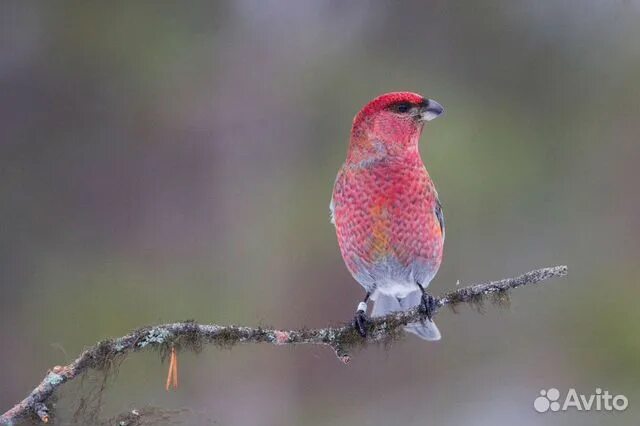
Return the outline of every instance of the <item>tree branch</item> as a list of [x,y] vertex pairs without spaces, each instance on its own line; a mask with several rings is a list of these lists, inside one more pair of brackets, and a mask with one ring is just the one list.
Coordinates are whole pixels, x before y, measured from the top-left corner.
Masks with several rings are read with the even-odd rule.
[[[367,337],[363,339],[351,324],[317,329],[280,330],[274,329],[200,324],[190,321],[158,325],[140,328],[123,337],[103,341],[81,353],[79,357],[66,366],[54,366],[30,395],[0,416],[0,425],[13,425],[22,420],[34,418],[47,423],[50,415],[46,403],[59,387],[90,369],[105,370],[133,352],[150,348],[159,348],[165,353],[172,347],[178,350],[200,350],[206,343],[229,347],[239,343],[268,343],[276,345],[303,344],[325,345],[331,347],[342,362],[350,362],[349,349],[375,342],[388,342],[402,336],[404,325],[422,320],[422,314],[416,309],[375,318],[369,322]],[[567,266],[555,266],[532,271],[517,277],[473,285],[449,292],[436,299],[435,315],[444,305],[453,308],[462,303],[482,304],[487,298],[494,302],[501,303],[507,301],[509,291],[521,286],[538,283],[550,278],[566,276]]]

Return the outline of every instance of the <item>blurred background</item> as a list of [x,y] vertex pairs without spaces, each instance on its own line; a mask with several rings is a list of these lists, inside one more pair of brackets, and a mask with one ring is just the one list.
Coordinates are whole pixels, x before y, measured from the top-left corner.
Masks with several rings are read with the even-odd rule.
[[[22,399],[53,365],[67,363],[86,346],[146,324],[188,319],[210,323],[318,327],[349,320],[364,292],[344,267],[327,210],[335,175],[344,158],[352,118],[362,105],[381,92],[415,90],[442,103],[448,112],[425,129],[420,148],[444,205],[447,228],[444,262],[430,289],[435,295],[471,282],[513,276],[540,266],[568,264],[569,277],[514,292],[509,310],[487,307],[485,314],[466,308],[437,316],[443,341],[428,344],[410,335],[389,348],[372,346],[355,354],[351,365],[342,366],[328,348],[255,345],[181,355],[181,388],[173,394],[163,390],[167,365],[152,351],[128,357],[101,396],[100,419],[145,406],[188,409],[171,420],[185,424],[255,425],[382,425],[537,424],[628,425],[640,420],[640,286],[640,198],[638,194],[640,150],[640,3],[636,1],[347,2],[329,1],[237,1],[217,2],[38,2],[4,1],[0,4],[0,217],[0,412]],[[597,387],[628,396],[629,408],[623,413],[536,413],[532,403],[542,390],[552,387],[591,395]],[[74,424],[73,413],[86,389],[101,384],[99,375],[63,387],[58,399],[58,424]]]

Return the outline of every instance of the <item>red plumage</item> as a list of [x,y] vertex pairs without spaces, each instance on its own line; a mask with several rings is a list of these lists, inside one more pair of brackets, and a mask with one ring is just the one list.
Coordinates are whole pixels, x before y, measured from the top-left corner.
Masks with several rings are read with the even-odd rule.
[[409,266],[411,261],[418,258],[423,260],[437,271],[441,261],[443,242],[442,232],[436,213],[437,196],[432,182],[420,158],[414,153],[398,161],[388,161],[365,168],[351,167],[347,166],[341,170],[335,185],[334,196],[334,215],[339,245],[344,259],[350,271],[355,275],[359,272],[359,267],[378,261],[389,255],[395,255],[403,266]]
[[411,92],[398,92],[380,96],[365,106],[355,117],[346,161],[338,174],[334,188],[331,207],[340,249],[345,263],[355,279],[363,285],[374,301],[381,295],[394,298],[398,301],[387,300],[384,307],[374,311],[374,315],[386,313],[391,309],[402,310],[413,307],[420,302],[415,296],[420,284],[426,288],[441,264],[444,238],[444,221],[437,193],[418,151],[419,138],[425,122],[442,113],[442,108],[438,103]]

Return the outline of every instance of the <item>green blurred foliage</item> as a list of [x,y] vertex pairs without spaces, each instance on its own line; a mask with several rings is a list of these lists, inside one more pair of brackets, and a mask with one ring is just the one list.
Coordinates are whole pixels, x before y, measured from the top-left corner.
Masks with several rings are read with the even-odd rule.
[[[208,322],[312,327],[348,320],[363,292],[344,268],[327,214],[334,175],[343,161],[352,117],[370,98],[390,90],[416,90],[443,103],[448,113],[425,129],[421,152],[443,200],[447,222],[445,261],[431,288],[435,294],[472,281],[502,278],[544,265],[569,264],[569,278],[514,293],[511,310],[465,311],[438,317],[444,340],[433,345],[407,338],[390,349],[372,347],[358,354],[350,367],[341,366],[322,348],[237,347],[232,352],[212,350],[182,357],[182,387],[176,395],[163,393],[164,368],[157,354],[135,354],[110,381],[102,399],[104,419],[142,405],[193,409],[186,424],[493,424],[520,423],[535,424],[630,424],[638,421],[640,338],[637,308],[640,244],[640,198],[638,194],[640,87],[640,5],[637,1],[343,2],[240,2],[2,2],[0,9],[0,332],[4,370],[0,392],[0,407],[7,407],[24,396],[50,366],[67,362],[86,345],[148,323],[186,319]],[[552,387],[590,392],[599,387],[627,395],[631,407],[624,413],[536,414],[531,405],[541,389]],[[68,422],[84,386],[98,386],[100,377],[89,377],[84,385],[67,386],[60,396],[60,423]]]

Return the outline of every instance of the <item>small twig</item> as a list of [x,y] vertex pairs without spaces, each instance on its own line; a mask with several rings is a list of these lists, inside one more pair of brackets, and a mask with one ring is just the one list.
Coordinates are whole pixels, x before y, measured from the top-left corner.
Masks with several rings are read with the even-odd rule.
[[[121,359],[131,352],[154,347],[167,351],[171,348],[200,349],[205,343],[228,347],[238,343],[268,343],[276,345],[303,344],[325,345],[331,347],[342,362],[347,363],[351,359],[348,352],[351,348],[369,343],[390,341],[402,335],[404,326],[422,319],[422,315],[417,308],[404,312],[393,313],[382,317],[373,318],[368,324],[367,337],[362,339],[351,324],[334,327],[315,329],[279,330],[229,325],[229,326],[198,324],[192,321],[158,325],[140,328],[123,337],[103,341],[81,353],[79,357],[66,366],[55,366],[30,395],[0,416],[0,425],[13,425],[22,420],[34,416],[46,423],[50,418],[46,402],[60,386],[90,369],[107,369],[117,359]],[[468,286],[445,294],[437,299],[434,315],[444,306],[454,307],[459,304],[480,302],[489,296],[499,301],[509,290],[525,285],[538,283],[549,278],[566,276],[567,266],[557,266],[535,270],[514,278]]]

